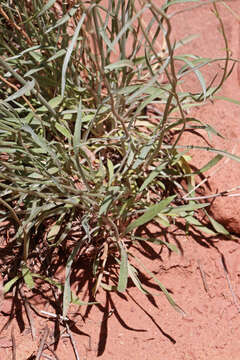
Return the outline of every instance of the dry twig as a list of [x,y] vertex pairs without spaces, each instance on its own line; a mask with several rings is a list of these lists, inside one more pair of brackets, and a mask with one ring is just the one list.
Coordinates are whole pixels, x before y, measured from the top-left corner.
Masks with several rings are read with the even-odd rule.
[[12,20],[11,20],[1,6],[0,7],[0,13],[7,21],[12,27],[13,28],[14,28],[21,33],[26,40],[29,46],[32,46],[33,44],[31,40],[25,30],[18,25]]
[[36,360],[40,360],[42,353],[44,349],[44,346],[46,342],[48,336],[49,330],[48,326],[46,325],[45,329],[44,330],[43,336],[40,343],[36,357]]
[[198,267],[200,272],[204,287],[204,289],[209,296],[209,292],[208,287],[206,280],[206,277],[201,265],[200,260],[198,260],[197,263],[198,263]]
[[228,285],[229,288],[232,295],[233,300],[239,314],[240,312],[240,307],[239,302],[237,298],[235,293],[234,292],[229,278],[228,273],[225,262],[222,254],[221,256],[221,261],[224,272]]
[[78,354],[78,351],[77,350],[75,341],[72,335],[68,324],[67,325],[67,321],[65,324],[67,332],[70,338],[71,343],[73,348],[76,359],[76,360],[80,360],[80,358]]
[[12,348],[12,360],[16,360],[16,342],[14,332],[14,326],[12,326],[11,331]]
[[[58,356],[57,356],[53,350],[52,350],[48,344],[45,344],[49,352],[50,351],[52,353],[56,360],[59,360]],[[44,354],[43,354],[44,356],[46,355]]]
[[19,288],[19,291],[21,296],[24,303],[25,310],[26,312],[30,327],[32,336],[32,338],[35,342],[36,336],[36,329],[35,329],[33,317],[32,318],[30,307],[28,301],[25,296],[24,292],[22,288]]

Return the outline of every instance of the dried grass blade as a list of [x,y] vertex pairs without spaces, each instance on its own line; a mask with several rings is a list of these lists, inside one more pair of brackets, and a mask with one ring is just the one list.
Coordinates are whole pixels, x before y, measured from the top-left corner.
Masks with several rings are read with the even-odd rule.
[[39,345],[38,351],[36,356],[36,360],[40,360],[41,359],[42,353],[44,349],[45,344],[49,333],[49,329],[47,325],[46,324],[42,338]]

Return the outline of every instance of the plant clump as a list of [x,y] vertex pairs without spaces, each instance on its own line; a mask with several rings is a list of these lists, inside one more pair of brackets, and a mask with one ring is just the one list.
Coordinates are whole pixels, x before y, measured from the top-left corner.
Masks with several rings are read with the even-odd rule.
[[[2,232],[11,234],[5,247],[11,250],[2,266],[6,293],[23,281],[32,290],[40,278],[63,291],[63,316],[66,318],[70,302],[83,303],[70,289],[70,276],[75,263],[81,259],[88,261],[94,280],[93,295],[102,287],[106,290],[124,292],[130,279],[144,294],[150,294],[140,281],[138,269],[142,264],[131,250],[131,244],[146,242],[167,246],[170,251],[177,251],[176,246],[158,238],[141,237],[138,230],[153,220],[161,229],[169,226],[178,218],[186,224],[213,235],[223,228],[207,214],[208,203],[184,198],[183,194],[195,197],[196,177],[218,163],[226,153],[216,149],[203,147],[197,149],[212,151],[216,156],[200,170],[192,171],[188,149],[194,149],[194,145],[187,147],[177,145],[184,132],[192,126],[217,134],[211,126],[189,116],[189,109],[213,98],[232,71],[228,46],[223,24],[215,2],[213,8],[223,35],[226,50],[221,77],[216,85],[216,77],[207,85],[201,71],[203,67],[217,60],[191,55],[179,54],[179,48],[193,38],[189,36],[177,42],[172,40],[172,30],[176,14],[171,7],[184,1],[166,1],[158,7],[154,1],[121,1],[114,0],[90,2],[81,1],[64,3],[60,6],[58,1],[12,1],[0,6],[0,25],[3,36],[0,40],[0,112],[1,116],[0,129],[1,160],[0,167],[0,216]],[[190,74],[195,75],[200,85],[199,93],[183,90]],[[53,279],[59,263],[65,267],[65,281],[62,285]],[[161,282],[147,270],[176,309],[181,311]],[[211,221],[211,228],[200,222],[197,215],[201,208]]]

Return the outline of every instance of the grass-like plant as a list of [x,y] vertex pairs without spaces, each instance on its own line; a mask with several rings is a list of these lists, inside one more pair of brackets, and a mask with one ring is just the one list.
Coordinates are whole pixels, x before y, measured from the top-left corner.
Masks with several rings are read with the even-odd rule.
[[[70,302],[83,303],[70,289],[70,276],[75,263],[86,257],[95,280],[94,296],[101,287],[109,291],[125,292],[129,278],[144,294],[150,294],[140,280],[138,270],[143,266],[129,245],[146,242],[167,246],[172,251],[177,251],[176,247],[160,238],[141,237],[137,229],[152,221],[162,227],[168,227],[175,219],[182,218],[186,224],[213,235],[219,232],[227,234],[226,230],[208,215],[213,227],[207,227],[197,219],[198,208],[206,210],[209,203],[192,200],[183,201],[183,195],[191,191],[190,198],[195,196],[195,177],[218,163],[224,155],[239,161],[238,157],[210,147],[178,146],[185,129],[205,129],[207,133],[218,134],[211,126],[189,116],[190,108],[212,99],[233,69],[223,24],[215,2],[212,9],[218,19],[226,50],[224,59],[212,59],[180,54],[179,48],[192,39],[191,35],[176,43],[171,36],[177,10],[171,6],[187,2],[183,0],[166,1],[160,5],[153,1],[115,0],[90,2],[76,1],[63,2],[61,8],[56,0],[15,1],[0,4],[0,28],[3,35],[0,40],[0,144],[1,152],[0,175],[0,216],[2,230],[9,228],[9,221],[14,227],[14,234],[8,241],[4,250],[11,249],[11,255],[2,256],[2,271],[5,281],[5,292],[24,281],[31,290],[36,286],[37,277],[63,290],[62,316],[66,318]],[[197,172],[191,169],[187,150],[194,149],[212,151],[215,157]],[[223,74],[207,84],[201,72],[202,67],[219,60],[223,66]],[[66,269],[65,284],[59,284],[54,279],[55,260]],[[196,76],[201,88],[198,93],[183,90],[191,74]],[[157,277],[148,270],[144,269],[159,286],[174,307],[181,311]],[[197,0],[193,1],[194,5],[204,3]]]

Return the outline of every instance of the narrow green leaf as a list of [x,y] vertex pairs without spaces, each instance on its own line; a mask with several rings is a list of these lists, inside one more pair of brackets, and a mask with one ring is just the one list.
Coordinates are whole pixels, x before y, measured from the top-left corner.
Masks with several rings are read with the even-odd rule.
[[173,0],[165,2],[165,4],[160,8],[163,10],[165,10],[172,5],[186,3],[192,2],[193,3],[199,3],[199,0]]
[[33,81],[27,81],[26,85],[25,85],[17,91],[12,95],[5,99],[5,102],[8,102],[16,99],[24,95],[26,95],[34,88],[35,84],[35,80],[31,80]]
[[40,49],[41,47],[40,45],[37,45],[33,46],[22,51],[15,56],[13,56],[9,58],[5,59],[8,61],[11,61],[16,59],[27,53],[32,52],[32,51]]
[[177,41],[175,47],[175,51],[178,48],[187,44],[198,38],[199,38],[200,35],[198,34],[193,34],[188,36],[187,36],[182,39],[181,39]]
[[77,118],[75,124],[73,141],[73,145],[75,156],[78,157],[80,149],[81,140],[81,136],[82,118],[82,101],[80,98],[80,100],[77,113]]
[[131,278],[136,287],[144,294],[146,295],[150,295],[150,294],[142,285],[137,275],[137,271],[134,266],[128,263],[128,271],[129,275]]
[[167,210],[163,213],[169,216],[179,215],[180,213],[185,212],[189,212],[193,211],[206,207],[210,205],[210,203],[197,204],[193,202],[190,203],[186,205],[182,205],[177,207],[171,207],[167,209],[165,209]]
[[23,265],[22,268],[22,274],[25,282],[28,288],[31,289],[35,287],[31,272],[30,271],[26,265]]
[[[227,157],[233,160],[240,162],[240,157],[236,155],[230,153],[226,151],[219,149],[208,147],[193,145],[177,145],[176,148],[190,149],[195,150],[203,150],[216,153]],[[170,145],[165,145],[162,147],[167,148],[172,148],[172,146]]]
[[136,220],[129,224],[129,225],[125,231],[125,234],[142,225],[152,220],[157,214],[165,209],[172,201],[176,196],[176,195],[168,197],[167,198],[161,201],[160,202],[160,203],[154,205],[148,208],[142,216],[141,216]]
[[47,282],[52,285],[56,286],[58,289],[62,291],[63,289],[63,285],[60,283],[56,281],[51,278],[43,276],[39,274],[35,274],[37,273],[33,274],[32,275],[32,276],[38,278],[42,279],[42,280]]
[[130,20],[125,23],[125,24],[121,29],[118,34],[114,39],[112,43],[112,47],[114,48],[115,44],[117,44],[121,38],[127,31],[136,20],[139,17],[152,5],[148,4],[147,4],[134,16],[130,18]]
[[235,99],[230,98],[223,96],[213,96],[213,99],[220,100],[224,100],[235,104],[240,105],[240,101]]
[[14,149],[11,149],[6,147],[0,147],[0,152],[3,153],[13,154],[14,153],[18,150]]
[[[142,96],[146,93],[152,94],[152,90],[153,88],[155,92],[156,87],[153,86],[154,84],[158,79],[160,74],[163,73],[163,72],[165,68],[168,64],[170,60],[170,57],[168,57],[165,61],[160,69],[155,76],[154,76],[144,85],[138,88],[138,90],[136,91],[127,98],[126,104],[130,104],[134,102],[137,97],[141,97]],[[163,92],[162,90],[163,86],[160,90],[160,87],[158,90],[160,94],[161,92],[160,98]],[[170,89],[170,87],[171,86],[167,85],[163,88],[168,89]]]
[[[147,144],[141,148],[141,149],[136,160],[132,166],[133,171],[134,170],[138,168],[137,167],[144,163],[147,156],[150,151],[152,150],[155,139],[153,138],[151,138]],[[135,155],[133,152],[133,156]]]
[[45,153],[48,153],[53,159],[55,163],[58,167],[61,167],[61,164],[56,155],[56,154],[48,144],[47,145],[46,139],[36,134],[32,128],[28,125],[23,125],[22,128],[23,131],[25,131],[30,134],[35,143],[43,149]]
[[[145,100],[140,102],[140,104],[136,110],[136,114],[142,113],[140,112],[144,109],[155,100],[155,99],[160,97],[159,94],[161,91],[160,92],[158,88],[157,94],[152,94],[145,99]],[[162,93],[164,93],[164,90],[162,90]]]
[[103,201],[99,210],[99,216],[104,215],[102,214],[106,214],[109,207],[113,200],[113,195],[111,194],[109,195],[107,195]]
[[25,77],[30,77],[32,75],[37,74],[35,73],[41,72],[39,71],[46,69],[42,66],[37,68],[32,69],[25,73]]
[[108,65],[104,68],[106,72],[109,71],[110,71],[124,67],[130,67],[134,69],[134,65],[132,61],[125,59]]
[[61,225],[56,224],[54,225],[53,225],[49,232],[47,234],[47,241],[52,243],[55,239],[61,228]]
[[50,8],[51,8],[56,1],[57,0],[50,0],[42,7],[41,11],[37,14],[37,18],[38,17],[42,15]]
[[224,226],[218,222],[205,211],[205,212],[211,223],[211,224],[216,232],[220,234],[227,235],[231,234],[226,230]]
[[187,215],[189,216],[184,217],[185,221],[189,224],[196,227],[201,231],[202,231],[207,234],[215,236],[216,234],[217,233],[205,226],[195,218],[193,216]]
[[72,17],[73,17],[77,10],[78,10],[79,6],[80,5],[76,5],[72,7],[62,18],[57,21],[57,23],[56,23],[48,29],[45,33],[46,34],[52,30],[63,25],[64,24]]
[[61,57],[66,54],[66,50],[65,49],[61,49],[54,54],[54,55],[49,58],[48,57],[47,63],[52,61],[60,57]]
[[176,245],[172,244],[169,243],[163,240],[158,239],[154,238],[146,238],[138,237],[134,236],[134,239],[141,241],[150,242],[156,244],[163,245],[167,246],[170,250],[174,252],[179,253],[179,251]]
[[218,131],[208,124],[206,124],[205,127],[206,132],[208,133],[208,136],[211,140],[211,136],[209,135],[213,134],[222,138],[223,140],[224,138],[225,137],[221,135]]
[[117,286],[115,285],[106,284],[102,282],[101,283],[101,287],[105,290],[110,291],[112,291],[116,292],[117,290]]
[[99,304],[99,302],[85,302],[80,300],[78,296],[76,296],[72,291],[71,294],[71,303],[76,304],[74,305],[84,306],[82,305],[88,306],[92,305]]
[[203,173],[210,169],[218,163],[223,157],[223,155],[218,154],[199,170],[200,173]]
[[[48,105],[53,109],[60,105],[63,99],[62,96],[55,96],[57,97],[53,98],[49,101],[48,100]],[[36,110],[38,111],[36,112],[44,112],[48,111],[48,110],[46,106],[42,106]]]
[[171,224],[168,220],[167,216],[163,215],[164,214],[159,213],[155,219],[160,225],[161,226],[165,228],[165,227],[169,227]]
[[7,282],[4,286],[4,293],[6,294],[11,288],[19,279],[19,276],[15,276],[15,277]]
[[162,170],[167,166],[167,162],[164,162],[164,163],[156,167],[149,175],[145,180],[141,186],[139,190],[139,192],[143,191],[154,179],[154,178],[158,176],[161,171]]
[[125,250],[123,245],[121,241],[119,244],[120,246],[121,254],[121,258],[120,269],[118,285],[117,289],[119,292],[123,292],[126,290],[128,278],[128,258],[126,250]]
[[58,131],[64,136],[68,139],[70,140],[72,139],[72,135],[67,128],[62,125],[61,125],[58,123],[56,123],[55,126]]
[[86,14],[84,13],[81,18],[74,32],[74,34],[70,43],[67,50],[64,60],[62,69],[61,84],[61,95],[63,98],[64,94],[65,87],[66,81],[66,73],[68,64],[73,50],[74,46],[76,43],[79,33],[80,30],[86,16]]
[[139,85],[130,85],[128,86],[127,86],[123,88],[121,88],[117,90],[117,94],[125,95],[126,96],[131,94],[138,90],[140,90],[138,89],[142,87]]
[[117,53],[116,49],[112,46],[112,44],[105,31],[104,32],[104,28],[100,28],[99,30],[98,28],[99,33],[102,37],[105,43],[107,44],[108,48],[116,54],[117,54]]
[[109,176],[108,182],[108,186],[110,187],[112,183],[114,174],[114,167],[112,161],[109,159],[107,159],[107,164]]
[[72,297],[70,283],[71,267],[74,259],[81,246],[83,245],[83,242],[81,240],[74,248],[67,261],[65,275],[65,279],[63,295],[63,312],[62,314],[63,318],[66,318],[69,306],[72,300]]
[[194,72],[198,79],[202,88],[203,93],[204,97],[204,101],[206,98],[206,84],[204,78],[201,73],[197,68],[190,60],[185,57],[187,56],[180,56],[175,58],[178,58],[185,62]]

